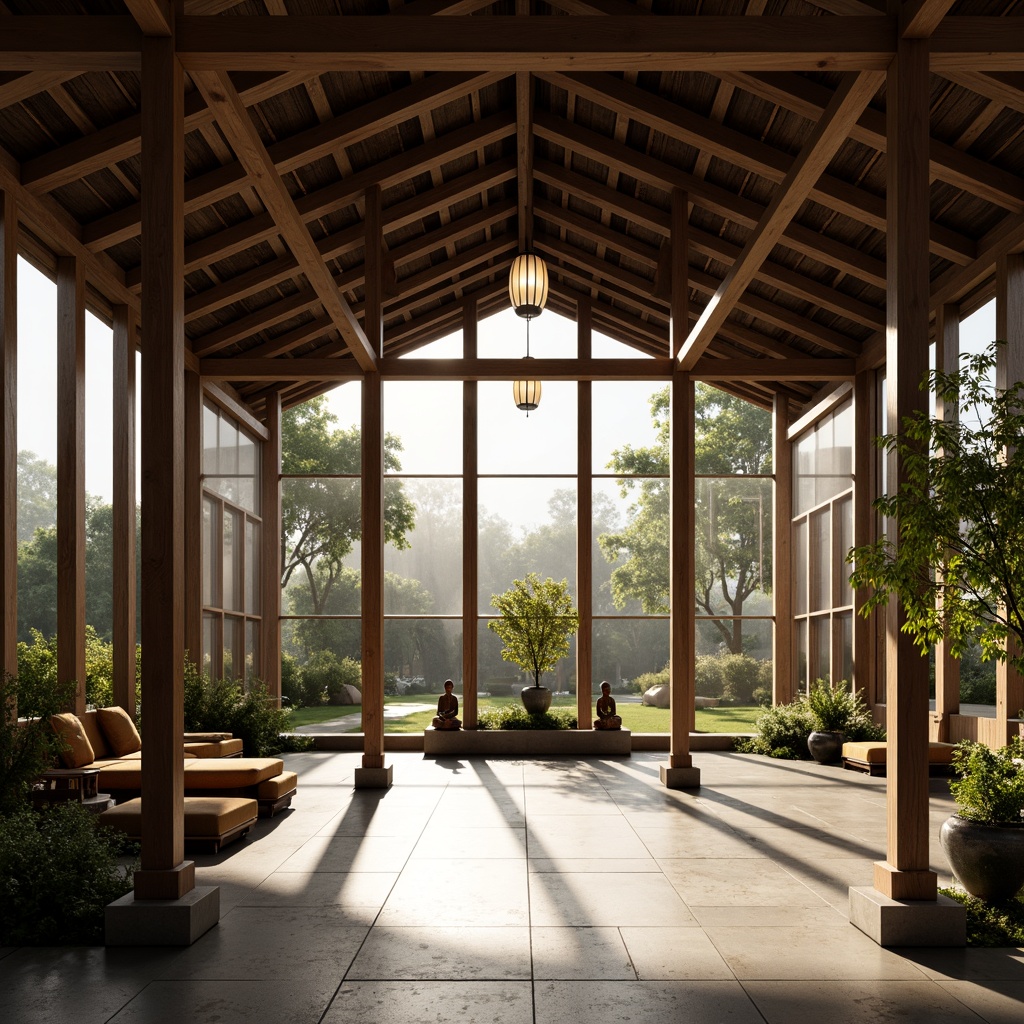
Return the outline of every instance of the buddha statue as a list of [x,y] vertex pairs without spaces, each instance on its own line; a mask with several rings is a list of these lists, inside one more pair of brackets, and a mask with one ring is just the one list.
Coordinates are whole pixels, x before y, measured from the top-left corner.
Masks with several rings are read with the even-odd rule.
[[444,693],[438,698],[437,714],[432,723],[435,730],[458,730],[461,726],[461,722],[457,716],[459,709],[458,700],[453,691],[454,685],[452,679],[447,679],[444,684]]
[[619,730],[622,726],[621,717],[616,714],[616,703],[610,694],[610,684],[604,680],[601,684],[601,696],[596,703],[597,718],[593,724],[593,729],[610,730]]

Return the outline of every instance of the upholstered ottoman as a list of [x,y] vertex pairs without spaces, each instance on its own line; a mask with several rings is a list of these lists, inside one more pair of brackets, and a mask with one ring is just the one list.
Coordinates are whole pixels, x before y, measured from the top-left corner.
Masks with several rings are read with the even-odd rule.
[[[237,797],[209,796],[185,796],[184,801],[184,838],[189,847],[209,849],[215,853],[225,844],[246,835],[258,818],[257,800]],[[135,798],[107,810],[100,815],[100,822],[135,839],[141,838],[142,798]]]
[[227,757],[236,758],[241,757],[243,753],[243,740],[235,738],[228,738],[216,740],[185,740],[184,745],[185,754],[200,758],[223,758]]
[[[886,776],[887,746],[886,741],[844,742],[842,753],[844,768],[860,771],[875,776]],[[955,744],[933,741],[928,744],[929,774],[948,774],[951,767],[952,753],[955,749]]]

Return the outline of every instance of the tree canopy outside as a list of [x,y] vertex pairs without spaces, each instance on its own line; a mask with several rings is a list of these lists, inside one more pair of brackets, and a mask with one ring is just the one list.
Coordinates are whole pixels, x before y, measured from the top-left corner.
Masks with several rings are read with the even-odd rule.
[[[650,401],[655,440],[651,446],[637,448],[627,445],[615,451],[608,467],[623,476],[618,480],[621,496],[634,498],[626,527],[601,535],[600,544],[606,560],[617,563],[610,579],[615,606],[623,608],[630,599],[637,599],[646,614],[666,614],[669,610],[669,488],[670,392],[667,386],[652,394]],[[696,491],[697,530],[696,597],[699,614],[741,616],[746,602],[757,591],[768,592],[771,578],[771,542],[764,543],[764,513],[772,504],[728,488],[706,486],[712,482],[698,480]],[[750,403],[700,383],[695,388],[695,473],[715,477],[755,476],[771,474],[772,434],[769,414]],[[743,653],[742,621],[717,618],[713,624],[732,653]]]

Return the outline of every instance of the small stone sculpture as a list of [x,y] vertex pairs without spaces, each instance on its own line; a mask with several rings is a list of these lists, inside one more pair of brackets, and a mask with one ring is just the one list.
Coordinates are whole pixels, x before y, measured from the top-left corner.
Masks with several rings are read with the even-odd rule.
[[461,722],[457,716],[459,709],[458,700],[453,691],[453,683],[452,679],[447,679],[444,684],[445,693],[438,698],[437,715],[433,720],[433,727],[437,730],[458,730],[461,726]]
[[616,703],[610,694],[610,684],[605,680],[601,685],[602,696],[598,700],[596,705],[597,717],[593,724],[593,729],[610,730],[621,730],[622,722],[621,717],[616,714]]

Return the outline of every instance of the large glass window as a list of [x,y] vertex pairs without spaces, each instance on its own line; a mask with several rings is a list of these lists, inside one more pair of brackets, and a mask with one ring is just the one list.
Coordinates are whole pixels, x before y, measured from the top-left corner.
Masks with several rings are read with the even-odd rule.
[[203,408],[202,507],[202,552],[204,617],[202,667],[215,678],[236,678],[246,684],[261,674],[258,637],[261,618],[259,578],[261,531],[261,475],[260,441],[249,435],[232,417],[207,398]]

